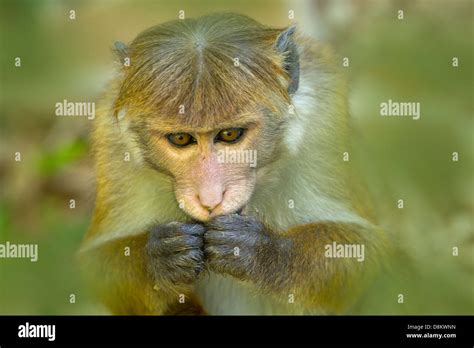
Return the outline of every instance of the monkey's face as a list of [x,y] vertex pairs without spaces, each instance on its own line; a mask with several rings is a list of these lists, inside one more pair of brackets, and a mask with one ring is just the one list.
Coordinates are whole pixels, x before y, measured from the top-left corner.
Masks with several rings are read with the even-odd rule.
[[257,170],[268,161],[269,153],[273,151],[275,141],[265,136],[265,126],[260,117],[244,116],[239,118],[238,122],[226,122],[206,128],[188,128],[181,125],[163,127],[163,123],[158,123],[149,127],[148,145],[150,152],[147,157],[155,169],[165,172],[173,178],[175,194],[177,203],[188,215],[197,220],[206,221],[216,216],[239,212],[249,200],[256,184]]
[[119,115],[125,107],[132,127],[140,137],[141,150],[145,150],[144,159],[155,169],[168,174],[173,178],[176,199],[181,208],[189,215],[197,220],[206,221],[216,216],[238,212],[249,201],[256,185],[257,171],[271,161],[275,161],[280,157],[273,154],[282,138],[281,124],[290,103],[290,95],[297,90],[299,78],[299,56],[295,44],[291,38],[295,30],[294,26],[285,30],[270,29],[243,16],[228,18],[223,16],[218,20],[176,21],[153,27],[139,35],[125,53],[122,46],[118,48],[132,63],[122,71],[119,89],[113,105],[114,114]]

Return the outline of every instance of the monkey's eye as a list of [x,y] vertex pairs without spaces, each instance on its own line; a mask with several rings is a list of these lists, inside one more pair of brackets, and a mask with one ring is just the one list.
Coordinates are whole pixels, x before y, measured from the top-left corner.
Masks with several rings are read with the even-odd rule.
[[186,146],[190,144],[196,143],[196,141],[194,137],[187,133],[175,133],[171,134],[165,135],[170,143],[178,147],[182,147]]
[[245,131],[245,129],[243,128],[228,128],[230,129],[225,129],[220,131],[215,138],[215,141],[219,141],[229,143],[233,143],[237,142],[241,138]]

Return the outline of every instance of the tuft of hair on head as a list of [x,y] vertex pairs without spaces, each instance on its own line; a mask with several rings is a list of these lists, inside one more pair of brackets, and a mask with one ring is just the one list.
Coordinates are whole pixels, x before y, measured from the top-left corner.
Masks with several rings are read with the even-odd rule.
[[[226,120],[251,109],[255,110],[265,108],[276,114],[280,114],[287,106],[291,95],[297,89],[299,67],[296,47],[291,37],[294,32],[294,27],[284,30],[269,28],[246,16],[229,13],[219,13],[196,18],[168,22],[152,27],[138,35],[126,51],[133,63],[127,70],[115,106],[115,111],[127,106],[162,117],[178,117],[193,126],[204,126]],[[184,107],[185,115],[179,115],[179,110]],[[118,51],[122,54],[121,46]]]

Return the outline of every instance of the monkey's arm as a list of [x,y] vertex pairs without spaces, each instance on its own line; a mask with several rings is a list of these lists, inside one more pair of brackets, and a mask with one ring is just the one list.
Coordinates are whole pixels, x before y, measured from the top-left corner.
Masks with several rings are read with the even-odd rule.
[[[101,299],[114,314],[200,314],[202,310],[192,294],[192,284],[197,277],[201,268],[202,256],[202,234],[205,230],[199,225],[172,223],[165,225],[158,225],[146,232],[125,238],[112,240],[91,248],[84,248],[79,255],[84,272]],[[179,303],[180,294],[185,296],[185,303]]]
[[[321,222],[294,226],[284,233],[275,233],[254,218],[248,216],[231,215],[218,217],[208,224],[208,230],[204,236],[205,254],[209,266],[213,271],[231,275],[241,280],[251,282],[261,291],[271,294],[288,303],[289,296],[293,295],[295,303],[299,302],[309,307],[318,308],[330,313],[339,313],[347,309],[357,297],[357,293],[363,288],[364,280],[376,267],[385,250],[385,238],[383,232],[359,225],[330,222]],[[325,247],[334,243],[341,244],[354,244],[365,245],[365,262],[359,262],[354,258],[325,258]]]

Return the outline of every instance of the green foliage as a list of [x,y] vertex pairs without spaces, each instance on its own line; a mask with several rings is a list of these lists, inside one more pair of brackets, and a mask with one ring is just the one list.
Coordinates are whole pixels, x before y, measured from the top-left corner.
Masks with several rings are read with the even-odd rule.
[[62,169],[68,165],[81,158],[87,153],[88,147],[86,142],[82,139],[75,139],[73,142],[67,143],[51,152],[45,152],[40,159],[38,163],[38,169],[40,174],[44,176],[51,176],[55,174]]

